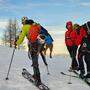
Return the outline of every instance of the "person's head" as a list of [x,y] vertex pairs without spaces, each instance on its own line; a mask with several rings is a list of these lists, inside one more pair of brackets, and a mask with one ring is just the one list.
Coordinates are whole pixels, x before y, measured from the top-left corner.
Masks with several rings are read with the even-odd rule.
[[76,24],[73,25],[73,30],[79,30],[80,29],[80,25],[76,23]]
[[87,22],[82,25],[82,26],[89,36],[90,32],[90,21]]
[[29,19],[25,16],[23,16],[22,19],[22,24],[25,24],[27,22],[25,21]]
[[73,30],[76,30],[77,34],[80,35],[80,30],[81,26],[78,24],[74,24],[73,26]]
[[72,22],[70,21],[69,20],[66,24],[66,28],[69,30],[73,29],[72,28]]
[[90,35],[90,22],[89,20],[86,24],[87,30],[87,34]]

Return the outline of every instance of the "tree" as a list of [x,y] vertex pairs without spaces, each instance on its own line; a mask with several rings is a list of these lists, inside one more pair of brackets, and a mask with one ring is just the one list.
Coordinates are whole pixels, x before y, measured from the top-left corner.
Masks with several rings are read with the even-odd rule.
[[14,44],[14,42],[17,36],[17,34],[19,27],[16,19],[12,20],[13,19],[9,19],[8,24],[5,31],[3,37],[4,35],[3,41],[4,39],[5,45],[8,44],[11,48]]
[[7,41],[6,29],[3,34],[3,38],[2,39],[4,45],[6,46],[7,44],[6,39]]

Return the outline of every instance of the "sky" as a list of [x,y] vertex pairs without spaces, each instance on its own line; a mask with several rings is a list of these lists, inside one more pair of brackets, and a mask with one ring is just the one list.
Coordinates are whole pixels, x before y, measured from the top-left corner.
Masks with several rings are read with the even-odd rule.
[[66,21],[71,20],[74,22],[80,23],[81,24],[88,20],[89,20],[90,16],[89,7],[90,9],[90,0],[0,0],[0,21],[4,20],[2,19],[17,18],[19,20],[20,20],[22,16],[26,16],[30,18],[35,20],[35,21],[39,22],[44,25],[53,26],[61,26],[63,27]]
[[67,21],[72,21],[73,23],[77,23],[81,25],[86,22],[89,21],[90,17],[90,0],[0,0],[0,38],[2,35],[3,29],[5,29],[5,27],[7,24],[8,19],[12,19],[16,18],[17,19],[19,24],[21,24],[21,19],[23,16],[27,16],[28,18],[32,19],[37,22],[39,23],[48,29],[49,29],[49,30],[54,36],[54,37],[58,39],[58,38],[62,39],[64,36],[63,37],[65,30],[66,30],[65,25]]

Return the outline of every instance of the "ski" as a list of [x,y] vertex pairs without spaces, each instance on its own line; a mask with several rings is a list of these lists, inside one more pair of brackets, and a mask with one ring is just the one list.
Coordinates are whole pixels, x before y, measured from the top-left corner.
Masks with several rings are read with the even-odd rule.
[[41,83],[41,84],[37,86],[35,80],[29,72],[24,68],[23,68],[22,72],[22,76],[30,82],[40,90],[51,90],[47,87],[49,86],[47,86],[43,83]]
[[89,86],[90,86],[90,78],[81,78],[79,77],[79,73],[77,71],[73,71],[74,75],[75,74],[82,80]]
[[90,78],[85,79],[87,78],[80,78],[79,73],[75,71],[72,71],[73,73],[77,75],[78,76],[72,75],[70,75],[66,73],[62,72],[60,72],[62,75],[69,76],[81,79],[83,81],[89,86],[90,86]]
[[79,78],[78,76],[70,75],[63,72],[59,72],[63,75],[70,76],[72,77]]

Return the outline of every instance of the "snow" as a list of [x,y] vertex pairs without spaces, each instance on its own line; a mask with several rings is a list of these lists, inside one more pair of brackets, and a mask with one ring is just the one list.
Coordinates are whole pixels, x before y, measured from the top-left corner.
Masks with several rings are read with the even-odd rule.
[[[16,50],[14,56],[12,64],[11,69],[9,76],[9,80],[6,81],[5,79],[6,77],[9,65],[9,63],[10,63],[13,50],[13,48],[11,48],[0,46],[0,90],[38,90],[34,85],[22,77],[21,72],[22,74],[22,68],[27,68],[29,72],[33,73],[31,65],[32,64],[28,57],[27,52],[20,50]],[[70,63],[71,61],[69,56],[67,56],[67,57],[63,55],[59,56],[53,56],[53,57],[51,60],[47,55],[47,61],[49,65],[49,67],[50,75],[47,75],[47,70],[40,56],[39,60],[40,68],[40,69],[42,81],[51,89],[49,90],[80,90],[78,89],[83,90],[90,90],[90,87],[82,81],[80,79],[73,77],[71,79],[72,84],[68,84],[68,83],[70,79],[70,77],[68,76],[64,76],[59,73],[63,71],[66,73],[70,74],[68,71],[69,65],[70,67]],[[71,74],[74,75],[72,72]]]

